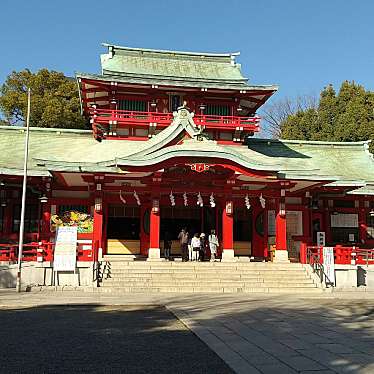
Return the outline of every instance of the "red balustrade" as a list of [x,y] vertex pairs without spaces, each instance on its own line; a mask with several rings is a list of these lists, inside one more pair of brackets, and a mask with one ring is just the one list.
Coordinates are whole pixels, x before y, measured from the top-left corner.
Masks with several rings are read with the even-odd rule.
[[[335,264],[346,265],[374,265],[374,249],[364,249],[356,247],[345,247],[338,245],[334,247],[334,254]],[[308,250],[316,256],[318,257],[321,264],[323,263],[323,246],[311,246],[301,245],[300,252],[300,263],[307,263],[307,259],[306,254]]]
[[[23,245],[22,256],[22,262],[53,262],[54,243],[48,242],[31,242]],[[0,261],[12,262],[16,262],[18,259],[18,243],[10,244],[0,244]],[[95,256],[95,251],[91,248],[87,249],[78,244],[77,249],[77,261],[93,261],[98,256]]]
[[[132,111],[90,108],[90,114],[93,119],[94,124],[97,124],[106,126],[113,125],[115,122],[118,127],[131,125],[144,126],[149,127],[151,123],[160,128],[164,128],[170,125],[173,120],[173,113],[168,113],[148,112]],[[256,116],[252,117],[234,116],[201,115],[196,115],[193,117],[196,125],[200,125],[204,126],[208,129],[227,129],[234,130],[238,127],[245,131],[259,132],[259,127],[260,117]]]

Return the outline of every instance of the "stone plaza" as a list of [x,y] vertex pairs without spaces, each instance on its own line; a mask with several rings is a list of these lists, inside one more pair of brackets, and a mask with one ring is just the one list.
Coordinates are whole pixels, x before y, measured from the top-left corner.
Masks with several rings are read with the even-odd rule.
[[[34,292],[18,294],[11,290],[4,290],[0,292],[1,312],[12,325],[1,330],[2,340],[10,342],[2,348],[3,359],[11,352],[16,359],[17,346],[21,341],[30,342],[30,336],[38,336],[39,346],[32,348],[24,346],[18,349],[20,353],[29,351],[30,355],[23,355],[6,367],[13,372],[22,372],[22,368],[37,367],[32,363],[35,359],[40,372],[64,372],[65,367],[53,367],[53,361],[61,362],[82,372],[129,372],[228,373],[305,373],[374,373],[374,327],[373,318],[374,302],[370,292],[352,292],[310,295],[294,294],[273,294],[269,295],[239,294],[103,294],[70,291],[58,292]],[[74,310],[83,324],[59,322],[60,330],[46,328],[64,315],[72,317]],[[42,324],[33,326],[35,310],[44,319]],[[69,361],[71,350],[80,352],[75,358],[73,363]],[[92,347],[92,340],[98,339],[99,345]],[[40,351],[37,359],[31,353]],[[45,354],[44,347],[54,355]],[[124,316],[122,323],[118,321],[119,316]],[[121,352],[115,359],[113,352]],[[193,341],[193,334],[199,338]],[[95,319],[90,325],[90,317]],[[59,349],[68,345],[69,349]],[[143,356],[148,359],[139,360]]]

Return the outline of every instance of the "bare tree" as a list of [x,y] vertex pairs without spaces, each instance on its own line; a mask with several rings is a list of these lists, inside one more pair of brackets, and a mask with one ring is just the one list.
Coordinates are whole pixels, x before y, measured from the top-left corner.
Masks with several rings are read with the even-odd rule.
[[286,97],[275,102],[265,105],[262,111],[262,117],[265,123],[265,125],[262,130],[268,135],[274,138],[279,138],[281,134],[281,128],[282,124],[286,121],[289,116],[294,114],[300,111],[304,111],[308,109],[316,109],[318,106],[318,98],[314,95],[301,95],[294,98]]

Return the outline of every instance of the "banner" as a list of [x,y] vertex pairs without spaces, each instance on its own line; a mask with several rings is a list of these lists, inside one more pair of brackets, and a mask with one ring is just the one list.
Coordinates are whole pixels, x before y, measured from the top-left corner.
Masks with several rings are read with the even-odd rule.
[[323,247],[323,262],[324,270],[326,274],[329,279],[327,279],[335,285],[335,276],[334,255],[334,247]]
[[77,227],[75,226],[70,227],[62,226],[57,228],[55,245],[53,266],[55,271],[75,271],[76,263],[77,239]]

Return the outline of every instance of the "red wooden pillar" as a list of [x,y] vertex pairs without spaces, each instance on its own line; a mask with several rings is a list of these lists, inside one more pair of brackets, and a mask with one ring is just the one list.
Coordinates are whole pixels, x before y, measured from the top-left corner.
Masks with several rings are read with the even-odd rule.
[[358,215],[359,221],[359,236],[358,241],[364,245],[367,239],[367,228],[366,217],[366,213],[365,209],[361,208],[359,211],[359,217]]
[[147,215],[147,211],[149,211],[149,206],[142,204],[140,208],[140,254],[144,256],[147,256],[150,242],[150,238],[149,234],[150,234],[148,225],[150,224],[149,219],[151,218]]
[[41,225],[40,236],[40,240],[45,240],[49,241],[50,239],[50,229],[51,209],[51,204],[49,203],[45,203],[41,205]]
[[312,226],[312,213],[311,209],[308,208],[310,204],[310,202],[308,198],[303,199],[302,217],[302,221],[303,233],[301,242],[300,247],[300,262],[302,263],[306,263],[307,246],[312,244],[313,240],[312,235],[313,237],[312,229],[311,224]]
[[96,197],[95,200],[94,213],[93,234],[93,248],[96,252],[95,254],[95,258],[98,258],[98,252],[101,247],[102,250],[103,246],[103,207],[102,198],[100,197]]
[[222,246],[223,250],[222,255],[222,261],[233,261],[235,257],[234,256],[233,226],[234,222],[233,215],[233,209],[234,209],[232,201],[226,201],[222,213]]
[[160,200],[156,198],[152,200],[152,206],[150,214],[150,247],[148,253],[148,259],[160,259],[160,244],[159,246],[160,238]]
[[276,206],[276,238],[275,242],[276,244],[276,248],[274,262],[288,262],[287,239],[286,215],[284,200],[281,196],[281,199],[277,201]]
[[287,246],[286,227],[286,217],[279,214],[279,210],[277,211],[276,220],[276,249],[279,250],[287,250]]

